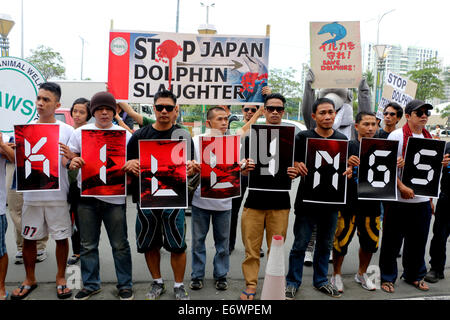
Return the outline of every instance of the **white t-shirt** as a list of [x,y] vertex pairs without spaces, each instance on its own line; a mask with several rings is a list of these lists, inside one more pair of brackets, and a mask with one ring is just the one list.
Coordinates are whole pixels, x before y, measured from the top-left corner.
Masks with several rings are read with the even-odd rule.
[[[1,155],[0,156],[0,215],[2,215],[6,214],[6,201],[7,197],[6,182],[6,160],[5,156]],[[7,143],[10,139],[10,137],[3,133],[2,135],[3,139],[3,142]]]
[[[402,158],[403,140],[403,129],[399,128],[390,133],[387,139],[391,140],[395,140],[399,141],[398,148],[398,152],[397,156]],[[398,192],[399,198],[398,196],[398,201],[400,202],[411,203],[419,203],[429,201],[430,197],[416,196],[412,199],[403,199],[400,192]],[[412,136],[415,137],[420,138],[424,138],[423,134],[418,134],[412,133]],[[401,170],[398,170],[398,177],[400,178],[403,169],[399,169]]]
[[[23,196],[24,202],[37,201],[67,201],[67,196],[69,188],[68,174],[66,169],[61,160],[63,156],[59,155],[60,175],[60,190],[56,191],[52,191],[48,190],[42,191],[23,192]],[[59,125],[59,142],[67,145],[71,135],[74,129],[69,125],[57,119],[55,123]],[[37,123],[37,120],[30,122],[33,123]]]
[[[125,130],[125,129],[117,125],[113,124],[110,128],[106,129],[102,129],[97,127],[94,123],[89,123],[79,128],[75,129],[69,141],[68,146],[73,153],[81,154],[81,130],[85,129],[112,130]],[[126,201],[126,196],[113,196],[109,197],[94,197],[97,199],[108,203],[115,204],[124,204]],[[81,190],[81,170],[79,170],[77,178],[77,185]],[[126,143],[127,145],[132,135],[126,130]]]
[[[192,201],[192,205],[207,210],[220,211],[231,210],[232,206],[232,198],[222,199],[209,199],[200,197],[200,183],[199,186],[194,193]],[[194,136],[193,141],[194,144],[196,161],[200,162],[199,161],[200,157],[200,136],[200,135]],[[201,135],[202,136],[205,136],[205,134]]]

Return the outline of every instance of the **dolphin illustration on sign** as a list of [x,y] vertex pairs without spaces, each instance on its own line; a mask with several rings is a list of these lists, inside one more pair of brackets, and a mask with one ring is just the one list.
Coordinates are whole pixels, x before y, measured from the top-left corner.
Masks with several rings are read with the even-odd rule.
[[328,44],[332,42],[335,47],[337,41],[342,39],[347,35],[347,31],[345,27],[337,22],[332,22],[334,23],[330,23],[323,26],[322,27],[318,33],[319,35],[329,33],[333,38],[327,40],[322,43],[322,45]]

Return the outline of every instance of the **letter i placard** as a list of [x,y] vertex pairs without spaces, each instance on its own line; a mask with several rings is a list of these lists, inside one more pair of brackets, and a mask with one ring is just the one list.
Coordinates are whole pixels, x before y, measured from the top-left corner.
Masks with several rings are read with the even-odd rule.
[[126,161],[126,130],[109,130],[81,129],[81,156],[86,163],[81,169],[81,196],[100,196],[104,197],[115,196],[126,196],[126,177],[125,172],[121,169]]
[[59,178],[60,174],[59,147],[59,124],[30,124],[28,125],[14,125],[16,149],[16,167],[17,191],[24,192],[33,191],[60,190],[60,185]]
[[186,208],[188,207],[187,186],[187,144],[186,140],[139,140],[139,147],[140,175],[139,177],[140,197],[140,209]]

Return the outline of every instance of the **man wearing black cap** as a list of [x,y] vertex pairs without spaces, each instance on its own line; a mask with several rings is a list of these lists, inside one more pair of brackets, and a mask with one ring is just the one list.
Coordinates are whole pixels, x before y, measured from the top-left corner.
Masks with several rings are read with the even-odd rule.
[[[126,196],[112,196],[104,197],[96,196],[94,197],[81,197],[78,206],[78,212],[81,242],[81,269],[83,288],[75,295],[75,300],[87,300],[93,295],[101,291],[99,256],[98,249],[102,220],[107,231],[112,250],[117,279],[118,296],[122,300],[132,300],[134,297],[132,289],[132,269],[131,252],[127,236],[126,209]],[[95,123],[89,123],[75,130],[71,137],[68,145],[72,152],[81,155],[81,129],[114,130],[126,130],[121,127],[111,123],[116,113],[116,100],[110,92],[98,92],[91,98],[90,109],[91,113],[95,119]],[[79,155],[68,162],[67,167],[72,170],[80,168],[86,163]],[[132,134],[126,131],[126,143],[130,140]],[[78,173],[78,187],[81,188],[81,175]]]
[[[392,202],[385,211],[379,263],[381,274],[381,287],[383,291],[390,293],[395,292],[394,285],[398,274],[396,258],[404,238],[403,258],[402,262],[404,270],[402,276],[406,283],[410,284],[422,291],[428,291],[429,287],[423,280],[427,272],[424,257],[432,212],[431,199],[423,196],[416,196],[411,188],[407,187],[397,177],[397,185],[400,195],[398,201]],[[405,115],[407,122],[403,127],[395,130],[388,136],[389,140],[399,140],[398,155],[404,158],[409,136],[432,139],[431,135],[425,128],[432,106],[420,100],[412,100],[405,106]],[[446,166],[449,160],[449,155],[445,154],[442,164]]]

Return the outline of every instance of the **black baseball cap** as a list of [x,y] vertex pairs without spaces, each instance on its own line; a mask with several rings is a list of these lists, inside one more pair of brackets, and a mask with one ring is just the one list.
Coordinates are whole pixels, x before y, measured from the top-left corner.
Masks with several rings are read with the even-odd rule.
[[420,108],[425,107],[428,109],[433,109],[433,106],[430,104],[424,102],[424,101],[416,99],[413,100],[411,100],[405,107],[405,114],[411,114],[413,110],[414,111]]

